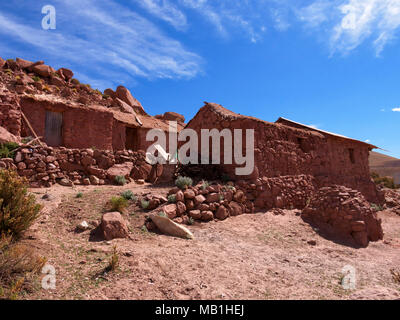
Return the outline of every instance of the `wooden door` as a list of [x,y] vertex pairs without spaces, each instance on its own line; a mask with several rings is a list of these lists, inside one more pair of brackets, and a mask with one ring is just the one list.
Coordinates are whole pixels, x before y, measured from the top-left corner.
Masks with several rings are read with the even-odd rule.
[[63,114],[59,112],[46,111],[45,130],[45,142],[46,142],[48,146],[52,146],[53,147],[62,145],[63,141],[62,136]]

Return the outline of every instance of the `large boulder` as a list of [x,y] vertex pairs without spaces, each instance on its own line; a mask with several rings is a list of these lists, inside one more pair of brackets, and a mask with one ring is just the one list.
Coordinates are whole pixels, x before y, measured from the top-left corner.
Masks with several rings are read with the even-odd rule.
[[170,121],[176,121],[182,123],[186,122],[185,121],[185,117],[182,115],[178,113],[174,112],[165,112],[164,114],[160,115],[158,115],[154,116],[158,119]]
[[25,60],[20,58],[16,58],[16,62],[18,66],[22,69],[26,69],[30,68],[33,64],[33,62],[31,61]]
[[153,213],[149,217],[161,232],[167,235],[169,235],[186,239],[194,239],[194,237],[192,233],[185,227],[174,222],[167,217],[160,216]]
[[107,178],[111,180],[112,181],[114,181],[115,177],[118,176],[122,176],[126,178],[130,178],[129,177],[133,168],[133,162],[127,162],[120,164],[116,164],[107,170]]
[[351,236],[359,246],[366,247],[370,241],[377,241],[383,238],[383,232],[381,224],[381,219],[377,219],[376,211],[371,207],[369,203],[360,192],[341,186],[332,186],[320,188],[314,195],[307,206],[302,212],[302,217],[305,221],[309,221],[317,225],[322,229],[329,226],[337,236]]
[[70,81],[73,78],[74,74],[70,69],[64,68],[59,68],[56,73],[62,78],[66,80],[66,81]]
[[134,112],[133,108],[125,102],[118,98],[115,98],[113,101],[113,107],[117,108],[118,109],[122,112],[124,113],[128,113],[133,114]]
[[54,69],[49,66],[42,64],[44,65],[37,65],[31,68],[33,72],[40,76],[45,77],[50,77],[54,71]]
[[135,111],[136,112],[142,115],[146,115],[147,114],[144,110],[141,104],[138,100],[134,98],[128,89],[123,86],[119,86],[116,91],[116,97],[123,101],[132,107]]
[[20,143],[20,138],[12,134],[7,130],[4,128],[0,126],[0,143],[11,142]]
[[100,226],[103,235],[106,240],[111,240],[117,238],[126,238],[128,235],[128,229],[126,221],[124,220],[119,212],[108,212],[103,215]]

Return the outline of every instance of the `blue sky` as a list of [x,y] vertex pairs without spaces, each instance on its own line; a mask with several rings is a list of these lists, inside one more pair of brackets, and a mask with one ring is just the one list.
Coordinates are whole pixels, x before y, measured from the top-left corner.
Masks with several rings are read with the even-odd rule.
[[[216,102],[236,112],[273,122],[280,116],[374,144],[388,151],[389,155],[400,157],[399,129],[400,115],[400,58],[400,0],[133,0],[63,0],[32,1],[10,0],[2,3],[0,10],[0,56],[7,58],[19,57],[31,60],[42,60],[56,68],[63,67],[72,68],[78,79],[100,89],[125,85],[152,115],[170,111],[182,112],[189,121],[205,101]],[[41,22],[44,16],[41,12],[44,5],[54,5],[57,25],[55,30],[42,30]]]

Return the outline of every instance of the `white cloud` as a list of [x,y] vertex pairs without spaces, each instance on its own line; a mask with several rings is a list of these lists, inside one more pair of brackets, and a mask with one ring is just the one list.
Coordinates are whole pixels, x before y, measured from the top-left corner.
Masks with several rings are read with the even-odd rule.
[[160,19],[165,21],[171,24],[175,28],[179,30],[184,30],[187,26],[187,20],[186,15],[173,4],[167,0],[133,0],[137,3],[152,14]]
[[324,0],[317,0],[309,5],[300,9],[295,10],[297,16],[299,20],[305,22],[307,26],[312,28],[317,27],[328,20],[328,16],[331,5],[330,1]]
[[[379,56],[387,44],[395,38],[396,33],[400,27],[400,0],[334,0],[330,1],[324,0],[315,0],[311,5],[297,10],[299,19],[304,22],[310,27],[315,28],[318,32],[328,30],[329,45],[332,53],[339,52],[347,54],[366,41],[370,41],[374,49],[377,56]],[[324,26],[323,30],[320,26]]]
[[392,111],[395,112],[400,112],[400,108],[393,108]]
[[35,25],[31,26],[25,21],[20,22],[17,18],[0,13],[0,32],[2,38],[27,44],[39,59],[50,57],[58,63],[65,63],[65,67],[76,66],[83,76],[87,73],[96,74],[96,77],[105,79],[105,83],[130,82],[137,77],[156,78],[193,78],[201,72],[202,59],[196,54],[186,49],[180,42],[169,37],[152,23],[135,12],[109,1],[75,0],[64,1],[56,0],[57,4],[57,17],[58,21],[56,30],[46,31]]

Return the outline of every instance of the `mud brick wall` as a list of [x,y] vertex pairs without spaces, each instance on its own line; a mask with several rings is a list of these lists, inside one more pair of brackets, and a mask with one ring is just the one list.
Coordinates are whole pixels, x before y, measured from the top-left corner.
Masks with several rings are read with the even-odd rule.
[[[63,103],[44,101],[40,101],[30,98],[21,98],[20,104],[23,111],[30,122],[37,135],[45,137],[45,126],[46,110],[63,113],[63,146],[70,148],[88,148],[95,147],[99,149],[112,150],[112,142],[113,114],[105,109],[82,107],[74,105],[70,105]],[[24,131],[27,135],[30,130],[24,126]]]

